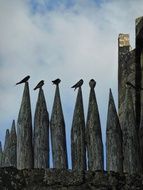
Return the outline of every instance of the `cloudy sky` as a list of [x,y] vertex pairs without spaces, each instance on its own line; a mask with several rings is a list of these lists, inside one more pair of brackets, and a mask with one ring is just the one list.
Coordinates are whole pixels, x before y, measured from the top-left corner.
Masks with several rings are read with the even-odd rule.
[[105,135],[107,108],[109,88],[111,88],[117,104],[117,82],[118,54],[117,41],[119,33],[129,33],[132,47],[134,48],[135,24],[135,18],[143,15],[143,0],[52,0],[0,0],[0,76],[0,138],[3,143],[6,128],[10,128],[13,119],[17,120],[17,116],[19,111],[23,89],[23,85],[15,86],[15,83],[27,75],[31,75],[30,82],[30,90],[32,110],[32,114],[34,115],[36,101],[38,93],[32,90],[41,79],[45,80],[44,90],[48,109],[50,116],[51,113],[55,89],[52,85],[51,80],[58,78],[62,80],[60,87],[63,107],[65,117],[68,143],[68,153],[70,156],[70,142],[69,138],[73,113],[77,92],[70,88],[75,82],[82,78],[84,79],[83,94],[85,113],[85,119],[87,111],[89,91],[88,81],[93,78],[97,81],[96,94],[100,113],[104,142],[105,144]]

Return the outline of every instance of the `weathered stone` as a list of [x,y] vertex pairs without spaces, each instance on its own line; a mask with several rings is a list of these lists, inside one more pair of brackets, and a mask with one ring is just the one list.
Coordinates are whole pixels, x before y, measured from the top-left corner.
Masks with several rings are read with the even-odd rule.
[[89,98],[89,102],[87,118],[86,129],[87,150],[88,160],[88,166],[89,170],[93,170],[91,171],[98,170],[102,170],[104,169],[103,152],[103,146],[101,130],[100,120],[98,108],[96,97],[94,89],[95,88],[91,86],[90,94]]
[[2,144],[0,140],[0,168],[2,165],[2,157],[3,153],[2,148]]
[[118,41],[118,101],[119,115],[119,117],[121,113],[122,115],[122,104],[124,103],[125,93],[125,87],[127,75],[127,68],[128,70],[127,66],[128,62],[127,61],[129,56],[130,46],[129,38],[129,34],[119,34]]
[[[118,111],[121,128],[124,127],[122,123],[123,119],[124,111],[125,100],[126,86],[126,82],[130,82],[133,84],[135,84],[136,71],[135,66],[135,50],[131,50],[130,45],[129,38],[129,34],[119,34],[118,43]],[[132,89],[132,93],[134,106],[134,109],[136,109],[136,99],[135,95],[136,93],[134,89]]]
[[61,168],[65,169],[69,168],[68,167],[67,153],[66,140],[65,123],[64,118],[61,101],[60,96],[59,86],[57,84],[56,88],[54,101],[51,118],[50,123],[51,137],[52,151],[53,163],[53,167],[56,168],[61,169]]
[[13,120],[10,134],[9,150],[9,154],[10,166],[18,167],[17,166],[17,137],[15,125],[15,120]]
[[[143,17],[140,17],[136,19],[136,61],[137,73],[136,75],[137,85],[142,88],[143,86]],[[139,132],[140,146],[141,157],[142,167],[142,172],[143,170],[143,90],[139,90],[141,91],[136,92],[137,97],[138,113],[138,119],[140,116],[140,125]]]
[[17,167],[18,169],[31,168],[33,167],[33,156],[32,139],[32,124],[31,107],[29,90],[29,86],[27,81],[25,84],[23,95],[23,96],[19,113],[18,117],[17,126]]
[[49,170],[45,170],[44,177],[44,181],[46,185],[56,185],[61,184],[63,186],[72,186],[76,185],[75,186],[79,185],[84,182],[84,172],[82,171],[77,171],[62,169],[63,170],[59,169],[51,169]]
[[37,101],[35,113],[34,120],[34,168],[48,168],[49,166],[49,115],[47,109],[46,103],[43,90],[40,88],[38,96],[38,100]]
[[4,150],[6,150],[9,146],[9,140],[10,134],[9,129],[6,129],[5,140],[4,146]]
[[[143,113],[140,114],[142,115],[139,129],[138,137],[139,136],[140,150],[141,161],[142,173],[143,171]],[[142,110],[142,112],[143,112],[143,111]]]
[[125,111],[123,119],[123,125],[124,127],[122,128],[123,140],[123,157],[124,155],[123,168],[124,172],[131,173],[129,174],[135,173],[139,173],[141,169],[140,159],[139,148],[139,141],[137,131],[136,123],[135,119],[135,115],[133,105],[132,96],[131,92],[129,88],[128,87],[126,91],[125,104]]
[[122,143],[122,133],[120,125],[119,120],[116,109],[112,93],[110,88],[109,100],[108,109],[107,123],[106,132],[106,165],[107,171],[122,172],[123,172],[123,160]]
[[[135,23],[136,25],[135,30],[136,32],[135,41],[136,45],[135,43],[136,48],[135,50],[136,66],[136,86],[141,87],[143,87],[143,17],[138,17],[140,18],[137,18]],[[136,91],[136,110],[137,114],[136,117],[137,123],[137,127],[139,126],[143,116],[142,113],[143,115],[143,95],[142,91]]]
[[72,166],[73,170],[85,170],[86,168],[86,155],[85,138],[85,125],[84,110],[83,105],[82,92],[81,87],[79,87],[76,101],[73,118],[71,133],[71,150]]
[[9,141],[10,143],[10,136],[9,129],[7,129],[6,132],[5,138],[4,149],[2,159],[2,165],[3,167],[7,167],[10,166],[9,153],[10,153],[9,146],[10,148],[9,144],[10,145]]
[[27,170],[29,169],[22,170],[18,170],[12,167],[8,167],[10,168],[0,168],[0,189],[3,190],[58,190],[142,190],[143,188],[143,176],[141,175],[135,175],[121,174],[113,172],[109,172],[109,173],[101,171],[92,172],[90,171],[85,172],[81,172],[66,170],[47,170],[39,169]]

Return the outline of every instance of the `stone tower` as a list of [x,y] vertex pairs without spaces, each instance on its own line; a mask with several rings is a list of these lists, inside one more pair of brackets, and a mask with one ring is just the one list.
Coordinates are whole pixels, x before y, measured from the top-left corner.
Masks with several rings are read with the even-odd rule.
[[[139,87],[143,88],[143,17],[140,17],[136,19],[136,82]],[[136,110],[137,116],[136,121],[137,119],[137,123],[139,126],[139,132],[140,148],[141,154],[142,168],[143,170],[143,90],[138,90],[140,91],[136,91],[136,105],[137,109]]]
[[[136,19],[136,32],[135,45],[135,49],[131,51],[129,39],[129,35],[127,34],[119,34],[118,43],[118,105],[119,117],[121,124],[121,128],[122,126],[122,117],[124,113],[124,104],[126,87],[126,81],[130,82],[138,88],[143,87],[143,17],[140,17]],[[137,90],[132,88],[132,95],[135,113],[137,128],[139,128],[141,122],[142,124],[143,120],[143,94],[141,90]]]
[[[122,120],[124,112],[125,100],[126,86],[126,82],[128,81],[134,84],[135,84],[135,50],[131,50],[129,39],[129,35],[127,34],[119,34],[118,43],[118,108],[119,118],[121,125],[121,129],[122,127]],[[134,105],[135,107],[135,90],[133,88],[132,92]]]
[[[130,90],[131,97],[133,101],[133,105],[135,116],[135,125],[137,129],[137,133],[140,144],[138,148],[140,149],[141,158],[142,162],[142,169],[143,167],[143,17],[140,17],[136,19],[135,26],[136,33],[135,40],[135,48],[134,50],[130,50],[129,36],[128,34],[120,34],[118,40],[118,112],[122,130],[124,131],[124,124],[126,112],[125,114],[125,107],[127,106],[125,100],[126,86],[126,82],[128,82],[132,83],[135,87],[135,88],[131,87]],[[130,126],[132,129],[129,131],[133,130],[133,126],[131,121]]]

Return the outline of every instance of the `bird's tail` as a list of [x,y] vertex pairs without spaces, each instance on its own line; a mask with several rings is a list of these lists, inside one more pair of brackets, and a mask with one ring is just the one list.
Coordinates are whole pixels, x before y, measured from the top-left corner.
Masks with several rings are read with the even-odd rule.
[[19,82],[17,83],[15,84],[17,85],[21,83]]
[[74,85],[70,88],[74,88],[74,92],[76,90],[76,86]]

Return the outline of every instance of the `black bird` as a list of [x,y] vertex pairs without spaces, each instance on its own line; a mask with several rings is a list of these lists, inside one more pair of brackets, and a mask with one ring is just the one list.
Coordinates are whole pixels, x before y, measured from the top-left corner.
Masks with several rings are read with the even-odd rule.
[[58,85],[61,81],[59,78],[57,79],[52,81],[53,84]]
[[43,88],[42,87],[44,84],[44,80],[41,80],[34,89],[35,90],[39,88]]
[[29,80],[30,76],[29,75],[27,76],[19,82],[17,83],[16,84],[16,85],[27,82]]
[[129,86],[135,89],[136,90],[141,91],[139,90],[143,90],[143,88],[138,86],[133,85],[131,82],[126,82],[126,87]]
[[75,91],[77,89],[75,88],[81,87],[83,83],[83,80],[81,78],[76,84],[71,87],[72,89],[73,87]]
[[91,79],[89,83],[89,86],[92,88],[94,88],[96,84],[96,81],[93,79]]

